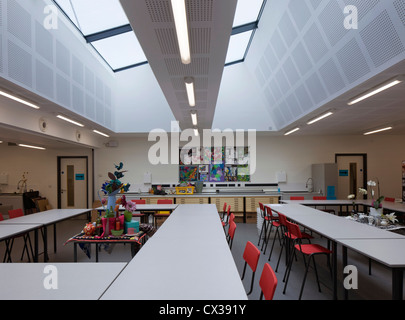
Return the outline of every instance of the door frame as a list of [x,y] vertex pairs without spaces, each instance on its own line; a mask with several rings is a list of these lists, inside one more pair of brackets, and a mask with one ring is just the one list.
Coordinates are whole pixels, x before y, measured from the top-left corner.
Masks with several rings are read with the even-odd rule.
[[57,156],[57,201],[58,209],[61,209],[61,160],[64,159],[85,159],[86,161],[86,208],[90,207],[89,206],[89,201],[88,197],[89,193],[89,186],[88,175],[89,177],[88,168],[88,156]]
[[[336,154],[335,155],[335,163],[337,164],[338,157],[347,157],[358,156],[363,158],[363,188],[366,188],[367,184],[367,154],[365,153],[338,153]],[[363,199],[367,199],[367,195],[363,195]]]

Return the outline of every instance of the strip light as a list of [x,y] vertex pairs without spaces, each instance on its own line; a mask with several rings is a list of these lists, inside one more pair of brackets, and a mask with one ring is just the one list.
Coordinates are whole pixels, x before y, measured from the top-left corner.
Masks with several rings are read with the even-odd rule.
[[94,130],[92,131],[98,134],[106,137],[110,137],[110,136],[97,130]]
[[399,80],[396,79],[373,90],[352,100],[348,102],[348,105],[352,105],[357,103],[368,98],[377,94],[394,86],[402,82],[403,81]]
[[306,123],[309,125],[310,125],[327,117],[333,114],[333,113],[329,111],[330,112],[324,113],[326,114],[321,115],[318,117],[313,119]]
[[187,77],[183,80],[185,80],[185,84],[187,93],[188,100],[190,107],[195,107],[196,102],[195,101],[194,81],[195,80],[191,77]]
[[199,136],[199,133],[197,128],[194,128],[194,134],[195,136]]
[[187,19],[186,11],[185,0],[171,0],[171,4],[174,17],[176,31],[181,58],[183,64],[189,64],[191,61],[191,55],[190,50],[188,30]]
[[197,126],[197,114],[194,112],[191,113],[192,122],[194,126]]
[[42,150],[46,150],[45,148],[36,146],[29,145],[23,144],[18,144],[18,146],[23,147],[29,148]]
[[8,98],[18,102],[26,105],[35,109],[40,109],[40,107],[36,105],[22,99],[7,93],[3,91],[0,91],[0,95],[1,95]]
[[293,129],[289,131],[284,134],[286,136],[291,134],[301,129],[297,127],[298,128]]
[[70,119],[61,115],[57,115],[57,118],[61,119],[76,125],[82,127],[84,127],[84,125],[80,123]]
[[387,127],[385,128],[379,129],[365,133],[363,134],[366,135],[370,135],[376,133],[382,132],[385,131],[390,130],[393,128],[391,127]]

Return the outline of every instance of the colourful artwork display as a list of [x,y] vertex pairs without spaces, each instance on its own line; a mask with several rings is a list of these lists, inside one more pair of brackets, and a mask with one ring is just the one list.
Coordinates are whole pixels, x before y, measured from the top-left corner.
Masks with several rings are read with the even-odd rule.
[[194,181],[198,181],[198,166],[180,166],[179,175],[179,181],[183,182]]
[[248,147],[192,147],[194,148],[180,149],[179,158],[179,178],[180,182],[199,181],[207,182],[240,181],[250,181],[249,163],[250,157]]
[[210,168],[210,181],[213,182],[219,182],[224,181],[224,164],[212,164]]

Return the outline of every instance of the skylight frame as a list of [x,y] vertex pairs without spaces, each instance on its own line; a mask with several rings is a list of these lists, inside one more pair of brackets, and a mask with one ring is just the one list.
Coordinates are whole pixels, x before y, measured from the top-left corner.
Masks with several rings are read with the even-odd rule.
[[[118,72],[143,65],[148,64],[148,60],[137,62],[133,64],[118,67],[114,68],[108,60],[99,52],[94,44],[95,41],[98,41],[112,37],[118,36],[127,32],[133,32],[130,23],[114,26],[111,28],[103,30],[98,30],[93,33],[84,33],[80,28],[80,21],[77,21],[77,16],[71,17],[62,7],[58,2],[64,1],[66,0],[52,0],[54,3],[84,38],[93,48],[111,69],[114,73]],[[244,62],[247,55],[256,30],[258,26],[263,10],[266,4],[267,0],[254,0],[260,2],[261,1],[260,9],[257,15],[257,19],[254,21],[245,20],[246,23],[238,23],[237,18],[237,12],[235,15],[235,19],[231,37],[246,32],[251,32],[250,40],[248,42],[242,58],[226,62],[224,66],[228,66],[239,63]],[[252,0],[245,0],[247,4]]]

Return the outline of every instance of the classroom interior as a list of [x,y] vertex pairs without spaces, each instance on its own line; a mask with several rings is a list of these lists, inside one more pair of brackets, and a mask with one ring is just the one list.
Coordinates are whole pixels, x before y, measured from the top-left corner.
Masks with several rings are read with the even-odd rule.
[[[124,164],[122,182],[130,184],[127,199],[144,199],[151,204],[157,198],[171,198],[175,204],[215,204],[221,217],[224,202],[229,202],[236,217],[237,231],[230,251],[240,276],[243,269],[243,251],[248,240],[260,249],[261,214],[258,203],[278,203],[296,195],[310,200],[316,195],[345,200],[353,193],[360,200],[359,187],[369,190],[366,199],[372,198],[368,181],[376,181],[378,195],[393,198],[398,204],[405,200],[405,151],[402,147],[405,134],[405,0],[226,0],[185,0],[191,62],[185,63],[181,54],[171,1],[163,0],[132,1],[128,0],[78,1],[46,0],[35,1],[7,0],[0,3],[0,213],[8,220],[8,210],[23,207],[25,215],[60,208],[97,208],[104,196],[100,189],[119,163]],[[368,258],[351,251],[350,256],[362,270],[361,289],[350,293],[350,298],[362,300],[391,299],[391,273],[385,266],[373,263],[373,274],[368,276]],[[50,262],[73,262],[72,246],[64,242],[83,229],[87,217],[81,216],[58,224],[58,253],[49,252]],[[287,293],[282,293],[285,264],[278,273],[279,283],[273,299],[296,301],[305,267],[294,262]],[[328,267],[320,262],[322,293],[318,292],[316,280],[309,274],[303,299],[330,300],[333,296]],[[214,174],[212,158],[206,163],[201,155],[186,164],[181,151],[194,151],[204,148],[212,151],[218,146],[221,151],[220,178]],[[100,262],[130,262],[132,258],[127,247],[117,245],[111,253],[100,252]],[[247,298],[253,300],[260,299],[259,276],[269,254],[262,251],[253,291]],[[176,194],[176,186],[201,185],[203,189],[193,195]],[[23,243],[19,238],[13,250],[13,263],[28,262],[26,257],[20,260]],[[22,195],[31,191],[44,207],[34,201],[28,207]],[[90,257],[79,250],[78,263],[95,262],[94,254]],[[236,154],[239,148],[244,149],[247,162],[239,163]],[[332,176],[319,173],[319,166],[332,167]],[[193,104],[186,89],[188,83],[194,83]],[[326,245],[325,237],[315,234],[315,242]],[[249,273],[242,283],[247,293],[250,279]],[[170,218],[159,219],[156,233]],[[70,185],[66,184],[68,168],[72,168]],[[350,215],[352,208],[346,207],[340,215]],[[229,150],[236,152],[234,158],[228,163]],[[276,244],[273,255],[278,256],[281,247]],[[0,255],[5,249],[5,241],[0,241]],[[244,173],[231,175],[231,168]],[[161,187],[166,194],[158,194]]]

